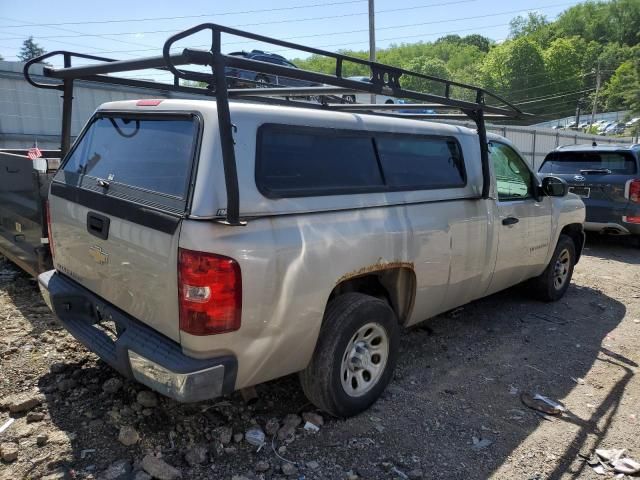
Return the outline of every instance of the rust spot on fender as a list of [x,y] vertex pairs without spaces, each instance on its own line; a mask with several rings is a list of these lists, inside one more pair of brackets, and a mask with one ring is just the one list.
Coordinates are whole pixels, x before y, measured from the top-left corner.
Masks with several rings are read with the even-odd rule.
[[389,262],[384,262],[380,260],[376,263],[345,274],[337,280],[336,285],[341,283],[346,280],[371,273],[391,269],[406,268],[414,271],[414,262],[393,261]]

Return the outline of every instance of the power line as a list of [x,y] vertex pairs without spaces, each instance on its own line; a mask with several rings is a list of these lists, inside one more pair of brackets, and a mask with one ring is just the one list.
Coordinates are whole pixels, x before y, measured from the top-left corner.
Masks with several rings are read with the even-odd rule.
[[[260,26],[276,24],[294,23],[309,21],[323,20],[357,16],[368,15],[368,12],[361,12],[357,13],[353,13],[316,17],[308,17],[304,18],[280,20],[232,25],[229,26],[233,28],[255,26]],[[404,7],[377,11],[376,13],[387,13],[427,8],[443,6],[448,6],[463,3],[470,3],[478,0],[455,0],[441,3],[421,5],[409,7]],[[128,32],[104,33],[102,35],[117,36],[122,35],[145,34],[168,33],[174,33],[175,29],[167,30],[141,31]],[[40,39],[77,37],[75,36],[47,36],[37,37]],[[0,40],[18,40],[25,37],[11,37]],[[88,34],[76,35],[79,36],[92,36]]]
[[[76,30],[67,29],[58,27],[48,27],[50,28],[62,31],[74,33],[75,35],[60,36],[60,38],[66,38],[87,37],[87,36],[91,37],[100,38],[111,41],[115,41],[121,43],[132,45],[140,46],[151,47],[151,45],[144,44],[137,42],[133,42],[125,40],[109,38],[102,34],[85,34],[84,32],[80,32]],[[7,17],[0,17],[1,18],[11,19]],[[30,24],[30,26],[37,26],[34,24]]]
[[552,94],[520,102],[516,102],[515,105],[523,105],[527,104],[543,102],[549,100],[560,98],[573,95],[576,95],[589,92],[595,90],[592,88],[588,89],[569,92],[562,94]]
[[[519,9],[466,17],[461,17],[445,20],[441,20],[383,27],[379,27],[375,30],[380,30],[421,26],[444,23],[448,23],[463,20],[472,20],[477,19],[517,13],[522,13],[523,9]],[[322,20],[354,16],[367,15],[367,12],[355,13],[318,17],[308,17],[304,18],[272,21],[231,25],[234,28],[289,23],[307,21]],[[478,0],[457,0],[434,4],[430,4],[408,7],[380,10],[375,13],[386,13],[404,11],[441,6],[447,6],[464,3],[470,3]],[[101,35],[110,36],[115,36],[141,34],[174,33],[175,29],[168,30],[138,31],[107,33],[107,31]],[[538,11],[544,9],[572,5],[576,2],[565,2],[563,3],[551,4],[538,7],[531,11]],[[58,36],[39,36],[38,39],[65,38],[83,36],[92,36],[95,34],[79,34],[81,35]],[[0,38],[0,41],[7,40],[19,40],[26,37],[12,37],[8,38]],[[348,31],[344,33],[357,33],[369,31],[366,29]]]
[[0,26],[0,28],[19,28],[27,26],[39,26],[46,27],[50,26],[71,25],[105,24],[118,23],[127,23],[147,21],[170,20],[175,20],[193,18],[200,18],[214,16],[223,16],[283,11],[309,8],[361,3],[364,3],[368,0],[349,0],[337,2],[320,3],[283,7],[250,10],[229,12],[224,12],[203,14],[167,17],[156,17],[128,19],[120,19],[88,21],[48,23],[36,24],[8,25]]
[[[433,36],[451,34],[463,32],[474,31],[482,29],[494,28],[509,25],[508,23],[503,23],[501,24],[486,25],[464,29],[434,32],[418,35],[419,36],[429,37]],[[331,32],[324,34],[314,34],[291,37],[283,37],[282,40],[292,40],[302,38],[307,38],[328,36],[332,36],[342,34],[347,34],[359,32],[360,31],[345,31],[341,32]],[[100,52],[105,54],[120,53],[142,52],[153,51],[158,51],[158,47],[151,49],[129,50],[121,50],[109,51],[105,50]],[[249,41],[243,41],[239,42],[228,42],[224,45],[235,45],[253,43]],[[211,45],[209,44],[192,45],[190,48],[201,48],[208,47]],[[360,42],[346,43],[341,43],[337,45],[353,45],[367,42],[364,40]],[[411,38],[414,36],[406,36],[402,37],[395,37],[394,40],[401,39]],[[387,28],[401,28],[401,26],[396,26],[394,27],[384,27]],[[275,51],[285,51],[289,49],[283,49]]]
[[[491,14],[468,17],[462,17],[454,19],[416,23],[417,24],[408,24],[399,26],[383,27],[377,29],[377,30],[401,28],[453,22],[461,20],[466,20],[483,18],[506,14],[510,14],[516,12],[520,12],[523,10],[514,10],[516,11],[502,12],[498,12]],[[368,43],[368,40],[354,42],[330,44],[328,44],[317,46],[314,48],[321,48],[340,47],[350,45],[358,45]],[[429,36],[424,34],[416,34],[418,35],[413,35],[398,37],[390,37],[378,39],[378,41],[394,41]],[[563,4],[549,5],[537,8],[536,11],[561,5],[573,5],[573,3]],[[291,51],[296,51],[296,49],[287,48],[274,50],[272,52],[277,53]],[[473,31],[477,29],[477,27],[458,30],[456,32]]]
[[[578,78],[583,78],[589,76],[593,74],[592,72],[587,72],[587,73],[575,75],[575,76],[565,78],[565,79],[557,81],[526,88],[512,91],[508,92],[511,94],[516,93],[537,89],[548,86],[554,85]],[[533,77],[537,76],[548,75],[547,71],[539,74],[529,75],[529,77]]]
[[[420,26],[439,23],[448,23],[456,21],[490,17],[521,12],[521,10],[510,10],[512,11],[495,12],[490,14],[467,17],[462,17],[439,21],[423,22],[410,24],[381,27],[377,30],[393,29]],[[447,2],[439,4],[431,4],[420,7],[410,7],[395,9],[382,10],[378,12],[400,11],[410,9],[449,5],[460,3],[464,3],[476,0],[458,0],[453,2]],[[131,50],[124,51],[97,49],[94,46],[95,53],[121,53],[136,56],[130,52],[150,51],[154,51],[158,48]],[[419,37],[430,36],[430,34],[422,34],[400,37],[394,37],[382,39],[380,41],[393,41]],[[551,4],[539,7],[535,10],[539,10],[561,6],[573,5],[573,2],[569,3],[565,3]],[[313,36],[322,36],[335,35],[343,33],[359,33],[366,30],[351,30],[353,31],[336,32],[325,34],[314,34]],[[350,45],[357,45],[365,42],[351,42],[336,44],[326,45],[319,47],[321,48]],[[349,15],[341,15],[334,17],[317,17],[314,19],[343,17]],[[228,42],[227,45],[245,43],[252,43],[250,42]],[[282,23],[282,22],[265,22],[261,24]],[[476,30],[472,29],[458,30],[458,32]],[[295,20],[289,20],[283,22],[295,21],[301,21],[305,19],[299,19]],[[235,25],[237,26],[261,25],[255,24]],[[292,38],[298,38],[311,37],[312,35],[301,37],[289,37]],[[481,28],[492,28],[495,26],[487,26]],[[199,45],[199,47],[206,47],[209,45]],[[122,32],[117,35],[122,35],[127,34]],[[278,50],[281,51],[287,51],[291,49]],[[503,26],[507,24],[499,24],[498,26]],[[314,18],[308,19],[313,20]],[[63,36],[57,37],[62,38]]]
[[[393,39],[404,39],[422,36],[427,37],[473,31],[480,29],[484,29],[500,27],[509,25],[509,23],[496,24],[472,27],[473,28],[444,31],[427,33],[413,36],[396,37]],[[281,40],[292,40],[304,38],[311,38],[365,32],[369,30],[358,30],[331,32],[320,34],[313,34],[290,37],[282,37]],[[154,48],[130,50],[100,50],[100,53],[107,54],[119,53],[130,54],[133,52],[138,52],[159,51],[158,47]],[[225,46],[255,43],[251,41],[238,41],[236,42],[225,42]],[[191,45],[189,48],[203,48],[210,47],[210,44]],[[403,24],[390,27],[383,27],[376,30],[398,28],[404,28]],[[338,45],[354,45],[366,42],[365,41],[348,43],[341,43]],[[285,51],[290,49],[282,49],[276,51]],[[415,26],[413,24],[406,26]]]
[[[95,51],[91,53],[103,53],[101,50],[95,47],[88,46],[85,44],[56,40],[48,40],[51,42],[63,45],[67,45],[76,47],[80,47],[84,49],[86,48],[90,48]],[[9,47],[5,45],[0,46],[0,47],[8,49],[10,49],[14,47]],[[16,56],[9,56],[9,58],[19,58]],[[157,48],[156,48],[152,50],[157,50]],[[127,51],[122,51],[125,52]]]

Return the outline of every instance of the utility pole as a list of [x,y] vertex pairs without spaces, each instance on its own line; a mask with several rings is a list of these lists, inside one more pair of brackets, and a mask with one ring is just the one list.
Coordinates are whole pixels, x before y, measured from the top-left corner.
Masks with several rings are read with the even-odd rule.
[[581,110],[580,101],[579,99],[576,108],[576,117],[575,115],[576,121],[575,119],[576,127],[576,131],[579,127],[580,123],[580,118]]
[[596,73],[596,88],[591,118],[591,124],[592,126],[594,122],[597,109],[597,103],[601,80],[600,69],[600,61],[598,61]]
[[[375,15],[374,0],[368,0],[369,27],[369,59],[372,63],[376,61],[376,53],[375,30]],[[371,93],[371,103],[374,104],[376,103],[376,95]]]

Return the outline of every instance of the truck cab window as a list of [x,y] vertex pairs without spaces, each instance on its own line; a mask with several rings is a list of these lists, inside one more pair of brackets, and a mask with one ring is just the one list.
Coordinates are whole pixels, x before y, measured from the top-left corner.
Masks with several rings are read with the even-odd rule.
[[490,156],[496,176],[498,201],[509,201],[525,199],[532,197],[532,174],[523,159],[508,145],[496,142],[489,142]]

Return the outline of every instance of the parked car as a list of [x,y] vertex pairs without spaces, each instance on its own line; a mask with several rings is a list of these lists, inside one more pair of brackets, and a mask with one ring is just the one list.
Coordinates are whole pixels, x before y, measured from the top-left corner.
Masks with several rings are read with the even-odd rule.
[[605,135],[606,130],[611,126],[614,125],[614,122],[609,122],[611,121],[607,122],[600,123],[597,129],[599,135]]
[[[365,93],[359,93],[355,94],[343,95],[343,99],[348,102],[353,103],[360,103],[367,104],[371,103],[371,94]],[[392,97],[384,95],[375,95],[375,103],[386,104],[393,104],[397,101]],[[371,83],[371,78],[364,76],[353,76],[351,77],[346,77],[350,80],[355,80],[360,82],[364,82]]]
[[52,182],[49,200],[51,243],[56,268],[38,277],[43,296],[67,330],[114,368],[163,394],[184,402],[209,399],[298,371],[307,397],[321,409],[338,416],[352,416],[372,404],[392,378],[399,351],[399,329],[527,280],[539,299],[550,301],[563,297],[583,247],[584,205],[577,195],[568,195],[565,181],[550,177],[541,181],[507,139],[490,134],[490,198],[482,198],[483,174],[477,131],[457,126],[360,114],[231,101],[243,227],[230,227],[217,222],[226,209],[225,180],[219,147],[216,101],[175,99],[150,102],[122,101],[102,104],[72,148]]
[[639,124],[640,122],[640,117],[637,117],[633,118],[624,125],[627,127],[633,127]]
[[582,197],[586,207],[586,216],[585,229],[607,234],[640,236],[640,145],[574,145],[560,147],[548,154],[540,168],[540,173],[557,176],[567,181],[570,191]]
[[[225,71],[230,86],[238,88],[243,87],[255,88],[256,87],[301,87],[318,86],[321,84],[265,73],[227,67]],[[274,53],[265,52],[261,50],[253,50],[249,52],[242,51],[229,53],[231,55],[292,68],[299,68],[282,56]]]
[[611,122],[601,131],[598,133],[601,135],[615,135],[624,133],[625,129],[625,123]]
[[[426,108],[417,109],[415,108],[406,108],[408,109],[403,109],[393,110],[399,113],[419,114],[422,115],[434,115],[438,113],[434,109]],[[399,105],[410,105],[413,103],[402,99],[395,101]]]
[[626,126],[625,123],[618,123],[611,127],[607,130],[608,135],[609,134],[614,135],[620,135],[624,134],[626,130]]

